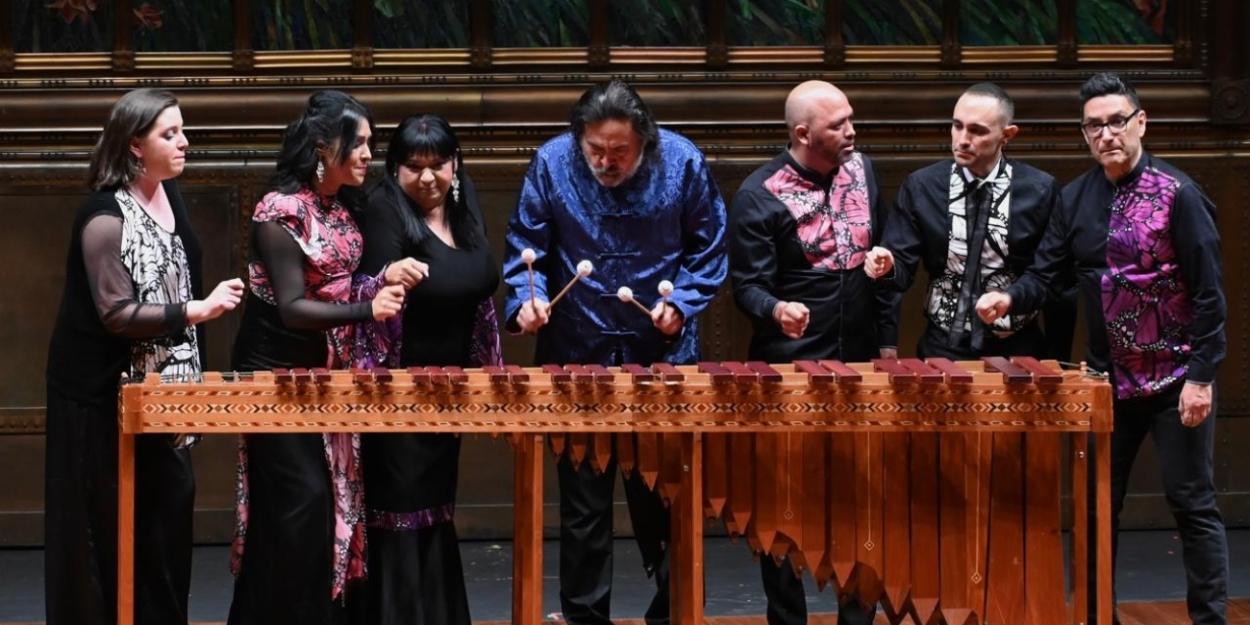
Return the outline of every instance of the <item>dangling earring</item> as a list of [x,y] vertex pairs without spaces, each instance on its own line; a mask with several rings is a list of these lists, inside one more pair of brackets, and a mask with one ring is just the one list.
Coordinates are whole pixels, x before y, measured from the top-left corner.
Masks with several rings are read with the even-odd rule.
[[139,175],[141,176],[146,175],[146,168],[141,158],[135,156],[135,165]]
[[324,162],[319,160],[315,172],[318,183],[324,182],[325,171],[325,167]]
[[458,178],[453,178],[452,185],[452,195],[453,203],[459,203],[459,194],[460,182]]

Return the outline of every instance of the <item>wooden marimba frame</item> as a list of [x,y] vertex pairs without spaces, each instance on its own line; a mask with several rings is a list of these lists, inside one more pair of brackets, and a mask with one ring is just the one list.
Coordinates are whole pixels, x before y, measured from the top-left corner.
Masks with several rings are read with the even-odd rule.
[[[118,623],[133,623],[134,436],[149,433],[437,432],[506,434],[515,449],[513,624],[536,625],[542,622],[543,465],[546,445],[602,468],[612,452],[610,433],[620,433],[617,452],[622,469],[637,471],[672,504],[672,622],[702,624],[704,600],[702,557],[704,518],[722,516],[730,534],[742,536],[760,558],[790,556],[795,565],[838,591],[881,606],[892,623],[1080,624],[1087,620],[1087,560],[1091,540],[1098,556],[1096,603],[1100,622],[1110,622],[1111,573],[1110,480],[1111,387],[1076,370],[1062,373],[1030,358],[953,363],[944,359],[887,361],[857,364],[826,361],[767,366],[761,363],[705,363],[695,366],[565,366],[329,371],[281,370],[238,375],[207,373],[200,383],[163,383],[157,375],[124,386],[121,395],[119,458]],[[1062,440],[1068,438],[1072,503],[1071,602],[1065,587],[1061,530]],[[1097,527],[1087,527],[1088,440],[1094,441]]]

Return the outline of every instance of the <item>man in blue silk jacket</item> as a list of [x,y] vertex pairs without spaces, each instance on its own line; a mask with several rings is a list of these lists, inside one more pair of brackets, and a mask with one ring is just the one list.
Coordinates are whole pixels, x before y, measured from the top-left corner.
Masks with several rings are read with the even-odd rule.
[[[524,180],[519,200],[508,226],[504,270],[507,293],[504,315],[509,332],[537,333],[536,364],[693,364],[699,357],[697,314],[706,308],[727,275],[725,243],[726,207],[703,155],[688,139],[658,128],[644,102],[628,84],[616,80],[587,89],[571,112],[571,130],[540,146]],[[561,530],[560,597],[564,620],[580,625],[610,624],[615,456],[599,474],[586,462],[576,467],[566,452],[559,460]],[[648,574],[656,576],[657,592],[644,617],[649,625],[669,623],[669,516],[660,498],[635,473],[624,481],[632,524]],[[580,262],[589,261],[594,267],[553,306],[547,303],[576,276]],[[617,298],[619,287],[629,287],[651,314]],[[522,251],[533,250],[533,293]],[[659,283],[670,280],[673,293],[663,300],[657,294]]]

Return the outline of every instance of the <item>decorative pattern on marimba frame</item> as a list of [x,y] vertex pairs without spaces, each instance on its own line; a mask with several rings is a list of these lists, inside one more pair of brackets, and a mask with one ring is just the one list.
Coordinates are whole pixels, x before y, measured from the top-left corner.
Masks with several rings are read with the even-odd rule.
[[[122,433],[168,432],[232,433],[355,431],[505,432],[518,451],[517,482],[518,525],[517,578],[514,593],[514,622],[539,622],[541,606],[517,597],[541,582],[541,463],[532,443],[545,435],[550,450],[603,471],[613,452],[612,432],[621,469],[636,472],[674,506],[674,601],[676,622],[702,622],[701,544],[701,518],[722,519],[731,536],[743,538],[757,557],[790,557],[796,568],[845,598],[856,593],[865,604],[879,604],[892,622],[1066,624],[1063,544],[1061,538],[1062,436],[1071,436],[1073,508],[1084,509],[1085,435],[1110,432],[1110,387],[1077,371],[1061,373],[1031,359],[957,363],[907,359],[848,365],[831,360],[770,366],[759,363],[705,363],[687,367],[511,366],[469,370],[429,367],[404,370],[278,371],[242,375],[209,373],[198,384],[163,384],[156,375],[122,390]],[[1074,565],[1084,562],[1084,514],[1075,516]],[[1084,616],[1084,583],[1073,584],[1072,613]],[[1080,583],[1085,571],[1073,569],[1073,579]]]

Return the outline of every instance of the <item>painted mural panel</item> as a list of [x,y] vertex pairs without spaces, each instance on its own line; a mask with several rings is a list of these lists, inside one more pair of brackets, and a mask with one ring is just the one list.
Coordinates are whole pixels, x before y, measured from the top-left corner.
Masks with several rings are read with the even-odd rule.
[[373,47],[381,49],[432,48],[466,48],[470,46],[470,34],[469,2],[462,0],[373,0]]
[[57,53],[112,52],[114,39],[114,8],[111,2],[100,0],[11,0],[10,6],[14,51],[18,53]]
[[1055,0],[962,0],[960,8],[960,42],[966,46],[1054,45],[1058,42],[1058,14]]
[[727,7],[727,44],[733,46],[818,46],[824,44],[825,16],[825,0],[729,0]]
[[340,0],[258,0],[251,3],[252,34],[251,38],[253,49],[259,51],[349,49],[353,47],[353,37],[351,3]]
[[588,30],[589,19],[588,0],[493,0],[492,47],[586,47],[589,41]]
[[942,34],[941,5],[943,0],[844,0],[843,10],[843,37],[847,45],[935,46],[941,44]]
[[1176,34],[1176,19],[1182,4],[1179,0],[1077,0],[1077,40],[1080,45],[1167,45],[1174,41]]
[[132,26],[133,30],[132,39],[136,52],[225,52],[233,49],[234,33],[233,4],[232,0],[153,0],[134,3]]
[[705,19],[702,0],[610,0],[609,5],[610,45],[619,46],[701,46],[706,44]]

